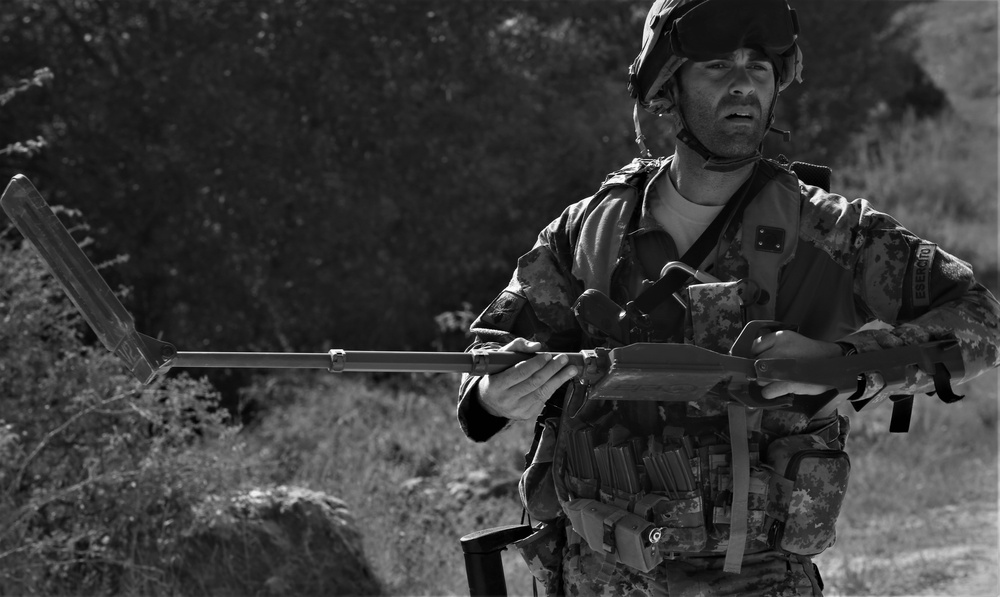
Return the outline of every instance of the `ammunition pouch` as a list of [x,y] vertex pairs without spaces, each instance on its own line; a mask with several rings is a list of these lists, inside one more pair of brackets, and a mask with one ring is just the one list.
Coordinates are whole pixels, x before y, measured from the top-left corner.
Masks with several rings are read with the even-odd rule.
[[833,545],[836,539],[835,526],[846,492],[850,470],[849,455],[842,450],[829,448],[822,439],[814,435],[797,435],[776,440],[768,447],[768,458],[774,469],[769,490],[768,516],[775,519],[769,534],[769,543],[778,550],[795,555],[814,556]]
[[[703,435],[694,436],[677,427],[665,427],[663,436],[630,436],[609,409],[594,426],[564,418],[556,460],[556,489],[569,523],[594,552],[603,553],[608,560],[647,573],[665,560],[697,556],[723,556],[729,549],[733,499],[733,458],[730,443]],[[808,433],[769,440],[760,432],[752,433],[749,445],[750,476],[744,554],[774,550],[801,556],[817,555],[834,543],[836,522],[846,489],[851,464],[842,449],[848,420],[836,416],[827,425]]]
[[648,572],[657,566],[662,560],[657,551],[655,544],[650,542],[650,536],[655,527],[648,520],[620,508],[591,499],[578,499],[566,504],[566,511],[573,528],[588,544],[596,552],[614,556],[617,561],[643,572]]
[[[755,360],[737,356],[762,329],[782,325],[772,321],[756,321],[746,326],[726,355],[697,346],[647,343],[590,351],[599,368],[568,386],[560,417],[544,418],[538,446],[520,482],[521,499],[534,519],[552,522],[564,517],[594,552],[605,554],[605,563],[621,563],[644,573],[665,559],[726,554],[726,572],[738,572],[743,555],[773,550],[804,557],[817,555],[835,543],[835,528],[849,480],[850,462],[843,448],[848,422],[832,409],[857,380],[857,372],[872,367],[894,381],[911,369],[934,370],[939,362],[961,372],[961,361],[954,341],[937,341],[920,346],[889,349],[878,354],[796,362],[790,359]],[[806,373],[836,388],[826,395],[797,399],[791,396],[766,401],[753,393],[754,381],[769,374],[775,379],[810,379]],[[658,413],[643,421],[637,413]],[[729,434],[724,431],[728,416]]]
[[693,345],[724,353],[728,351],[745,327],[744,316],[744,301],[754,292],[751,288],[757,286],[748,281],[693,284],[686,287],[688,309],[687,314],[691,331]]

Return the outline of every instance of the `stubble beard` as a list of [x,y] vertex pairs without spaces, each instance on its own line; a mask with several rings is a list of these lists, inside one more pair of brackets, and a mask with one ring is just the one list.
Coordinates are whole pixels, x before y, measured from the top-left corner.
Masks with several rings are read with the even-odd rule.
[[679,104],[688,130],[710,151],[718,157],[729,159],[746,157],[754,154],[762,142],[767,130],[766,118],[769,113],[754,94],[749,96],[753,101],[738,103],[730,102],[723,104],[729,108],[749,104],[757,106],[756,117],[749,127],[727,127],[725,120],[719,118],[719,106],[714,106],[704,98],[690,98],[681,90]]

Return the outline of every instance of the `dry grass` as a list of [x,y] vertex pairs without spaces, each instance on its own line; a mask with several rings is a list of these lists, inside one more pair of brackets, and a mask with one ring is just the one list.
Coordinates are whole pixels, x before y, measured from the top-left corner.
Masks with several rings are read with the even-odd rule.
[[[254,464],[270,470],[271,480],[326,492],[347,501],[365,535],[365,551],[379,577],[392,594],[405,595],[469,594],[459,538],[472,531],[520,522],[521,510],[516,494],[516,483],[523,465],[523,452],[530,443],[530,424],[510,429],[489,444],[475,444],[463,437],[453,413],[458,377],[445,375],[434,377],[397,378],[377,384],[362,376],[290,376],[283,381],[298,398],[247,434],[247,449]],[[513,594],[531,588],[522,566],[523,577],[515,570],[509,585]]]
[[[838,543],[818,559],[830,595],[910,595],[929,590],[938,595],[997,595],[996,572],[998,559],[997,512],[998,465],[997,460],[997,373],[986,374],[958,389],[967,397],[958,403],[946,405],[931,397],[918,395],[909,434],[887,434],[889,407],[885,405],[850,415],[854,426],[848,449],[852,456],[852,476],[845,506],[838,524]],[[964,576],[971,576],[979,592],[949,590]],[[983,576],[992,570],[992,577]]]
[[[362,376],[310,376],[284,378],[285,391],[299,396],[245,435],[248,465],[269,468],[272,481],[299,485],[327,492],[346,501],[364,530],[366,555],[392,595],[464,595],[468,588],[458,539],[467,532],[521,521],[515,485],[531,434],[528,423],[510,429],[488,444],[474,444],[463,437],[454,418],[454,376],[375,383]],[[980,524],[963,509],[993,504],[994,521],[997,495],[997,377],[990,374],[958,390],[968,395],[962,402],[948,406],[919,395],[910,434],[892,435],[887,432],[889,409],[885,404],[854,414],[851,447],[853,470],[848,500],[838,526],[839,543],[819,559],[831,595],[904,595],[963,573],[970,557],[968,529]],[[510,595],[531,595],[531,580],[517,554],[504,554]],[[911,573],[901,581],[900,571]]]
[[[467,532],[521,521],[515,485],[522,467],[522,454],[530,442],[531,424],[516,425],[487,444],[473,444],[462,435],[454,416],[456,376],[395,376],[376,382],[364,376],[290,375],[269,378],[255,391],[265,403],[281,403],[256,428],[243,433],[248,467],[265,471],[271,482],[296,484],[340,497],[350,505],[365,534],[365,550],[377,573],[392,595],[459,595],[469,593],[458,539]],[[850,445],[853,467],[847,502],[838,525],[839,543],[818,560],[826,578],[828,595],[901,595],[948,588],[975,563],[996,566],[997,440],[997,376],[991,373],[967,385],[965,401],[950,406],[925,396],[918,397],[911,432],[903,435],[888,434],[889,406],[883,405],[850,414],[854,428]],[[835,167],[835,188],[846,196],[872,197],[876,208],[893,214],[915,233],[935,241],[974,265],[980,278],[996,290],[997,275],[996,131],[971,127],[950,116],[930,121],[907,120],[901,125],[871,129],[857,144],[858,151],[850,164]],[[504,555],[511,595],[531,595],[531,579],[516,554]],[[878,154],[869,150],[877,138]]]
[[870,200],[876,209],[889,213],[914,233],[939,244],[953,254],[972,264],[979,275],[991,288],[996,288],[1000,259],[998,255],[998,139],[996,127],[971,125],[950,112],[933,119],[918,119],[910,114],[899,123],[871,125],[865,133],[854,140],[853,151],[842,164],[834,166],[833,188],[847,198],[864,197]]

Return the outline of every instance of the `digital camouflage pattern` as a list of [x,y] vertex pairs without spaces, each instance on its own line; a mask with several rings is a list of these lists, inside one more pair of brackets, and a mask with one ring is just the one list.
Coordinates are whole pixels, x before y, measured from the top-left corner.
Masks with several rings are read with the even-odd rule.
[[[965,365],[964,382],[1000,364],[1000,304],[974,277],[968,264],[914,235],[862,199],[851,200],[797,182],[791,173],[780,171],[758,197],[776,193],[801,213],[794,256],[780,269],[774,311],[776,320],[796,325],[800,334],[817,340],[850,342],[860,353],[945,339],[956,339]],[[629,165],[629,175],[608,177],[612,183],[599,194],[572,205],[541,232],[534,247],[519,262],[509,285],[472,325],[478,341],[471,348],[495,348],[517,337],[540,341],[551,351],[574,351],[594,346],[572,314],[572,305],[584,290],[598,287],[620,306],[635,298],[648,282],[625,229],[632,209],[639,208],[641,234],[663,235],[666,246],[673,243],[650,215],[647,181],[669,165],[669,160],[648,160]],[[608,570],[603,554],[596,554],[571,531],[568,547],[563,550],[562,566],[567,595],[666,595],[744,594],[767,595],[820,594],[810,561],[771,550],[745,555],[741,574],[722,574],[722,556],[667,559],[647,576],[619,564]],[[817,553],[831,543],[850,462],[839,456],[800,463],[802,478],[773,477],[766,503],[765,530],[782,523],[786,545],[801,553]],[[752,274],[740,227],[720,241],[707,272],[721,281],[721,286],[694,287],[685,294],[693,307],[679,339],[725,352],[734,331],[741,327],[731,292]],[[693,396],[690,402],[619,402],[615,407],[637,425],[668,424],[677,417],[704,426],[718,420],[716,434],[727,438],[725,388],[717,388],[704,397]],[[847,432],[845,420],[834,414],[821,421],[781,409],[765,409],[748,418],[748,431],[761,442],[762,449],[792,435],[820,435],[826,448],[839,455]],[[457,415],[468,437],[484,442],[510,422],[488,415],[477,402],[475,376],[463,377]],[[928,374],[915,368],[906,382],[889,387],[876,375],[867,375],[858,404],[876,403],[890,395],[934,391]],[[709,524],[707,549],[725,549],[727,524]],[[725,508],[711,501],[713,488],[703,485],[705,521],[724,514]],[[878,320],[887,326],[857,332],[865,323]]]
[[[929,305],[920,307],[912,291],[917,248],[926,243],[862,199],[852,200],[801,184],[799,196],[788,199],[802,202],[798,248],[795,257],[782,273],[775,318],[797,324],[801,334],[815,339],[849,342],[859,353],[950,338],[957,339],[965,365],[965,377],[953,381],[965,382],[1000,364],[1000,306],[990,292],[975,280],[969,265],[937,247],[926,273]],[[598,248],[575,245],[593,203],[639,193],[633,185],[610,186],[607,198],[600,194],[571,205],[541,232],[534,248],[521,259],[509,285],[471,326],[480,343],[469,348],[494,347],[520,336],[544,342],[549,350],[578,350],[583,340],[570,308],[588,284],[577,276],[574,267],[576,252],[593,253]],[[622,305],[641,288],[643,278],[633,255],[626,255],[621,247],[614,247],[611,298]],[[741,254],[741,230],[733,240],[721,241],[711,275],[725,282],[743,279],[749,274],[746,257]],[[916,369],[908,381],[892,387],[879,387],[878,379],[870,379],[865,398],[933,391],[933,383],[927,374]],[[474,389],[476,377],[464,376],[460,392],[459,417],[470,436],[475,435],[466,418],[467,398]],[[882,321],[890,328],[857,331],[866,321]],[[655,219],[642,217],[643,228],[656,230]],[[670,160],[649,162],[664,169]],[[643,198],[642,211],[646,216],[648,198]]]
[[602,555],[593,551],[569,530],[567,555],[563,563],[564,595],[578,597],[721,597],[729,596],[784,597],[821,594],[818,577],[810,560],[769,552],[744,557],[743,570],[739,575],[721,573],[721,558],[693,558],[666,562],[649,574],[644,574],[621,565],[617,566],[610,575],[611,581],[606,581],[600,574],[605,561]]
[[545,588],[546,594],[552,595],[561,593],[562,579],[561,570],[563,554],[566,542],[566,533],[564,525],[560,522],[554,524],[542,525],[539,530],[514,545],[524,560],[532,576]]
[[770,485],[771,498],[768,504],[768,514],[778,521],[780,532],[777,547],[791,553],[809,556],[818,554],[833,545],[836,538],[835,525],[844,499],[850,472],[850,460],[845,452],[830,448],[823,439],[815,435],[797,435],[773,441],[768,449],[767,459],[775,470]]
[[833,545],[836,537],[835,526],[845,495],[850,469],[850,462],[846,452],[826,451],[807,455],[800,459],[794,478],[787,516],[776,548],[800,555],[816,555]]
[[692,344],[722,353],[728,352],[745,325],[742,306],[742,298],[746,284],[741,281],[734,282],[694,284],[687,287],[688,314],[690,319]]

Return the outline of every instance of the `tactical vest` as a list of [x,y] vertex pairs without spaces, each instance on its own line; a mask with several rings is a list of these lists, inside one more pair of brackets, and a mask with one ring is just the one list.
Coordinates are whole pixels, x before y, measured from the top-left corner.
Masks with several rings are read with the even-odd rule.
[[[851,464],[842,446],[847,434],[847,418],[833,415],[814,421],[800,414],[747,408],[728,398],[724,382],[702,396],[672,396],[656,402],[592,399],[589,388],[575,383],[567,391],[560,416],[545,419],[537,452],[522,481],[522,497],[530,515],[544,521],[563,514],[591,549],[606,556],[602,574],[609,576],[618,563],[647,573],[666,559],[724,554],[726,572],[739,572],[743,555],[775,549],[800,556],[813,556],[831,546]],[[729,243],[738,241],[749,266],[745,279],[692,284],[683,289],[687,305],[685,341],[719,352],[727,352],[748,319],[774,319],[780,268],[794,257],[799,228],[800,190],[797,177],[781,169],[746,206],[736,237],[720,239],[718,251],[725,252]],[[650,177],[665,165],[664,160],[638,160],[607,178],[579,231],[573,257],[573,274],[588,287],[608,292],[617,272],[631,256],[628,236]],[[551,458],[552,497],[542,484],[534,496],[529,478],[532,467]],[[753,288],[753,300],[747,301],[747,288]]]

